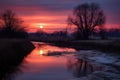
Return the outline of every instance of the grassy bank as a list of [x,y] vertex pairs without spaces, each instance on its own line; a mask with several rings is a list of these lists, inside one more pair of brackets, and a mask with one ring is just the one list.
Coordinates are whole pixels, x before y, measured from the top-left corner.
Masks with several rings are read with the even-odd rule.
[[[10,51],[16,51],[20,53],[22,54],[21,51],[24,51],[22,52],[27,53],[31,51],[32,48],[33,50],[34,46],[29,40],[25,39],[0,39],[0,54],[4,53],[8,53],[6,52],[7,50],[9,54]],[[20,51],[21,52],[19,52],[19,51]]]
[[24,58],[25,57],[31,52],[34,47],[34,46],[29,40],[25,39],[0,39],[0,80],[13,80],[10,78],[14,76],[12,75],[15,74],[20,71],[19,67],[22,62],[23,62]]
[[52,42],[52,41],[48,43],[53,43],[53,45],[64,47],[70,47],[74,48],[78,50],[98,50],[106,52],[120,53],[120,48],[119,50],[120,46],[120,40],[81,40],[77,41],[56,41]]

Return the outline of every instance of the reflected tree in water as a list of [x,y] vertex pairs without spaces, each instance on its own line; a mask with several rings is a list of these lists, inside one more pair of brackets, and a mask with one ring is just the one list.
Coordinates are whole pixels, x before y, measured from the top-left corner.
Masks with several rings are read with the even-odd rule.
[[86,76],[86,75],[91,73],[95,70],[94,69],[93,65],[86,61],[81,59],[71,59],[73,60],[69,59],[68,58],[67,66],[69,71],[71,71],[75,77],[79,77]]

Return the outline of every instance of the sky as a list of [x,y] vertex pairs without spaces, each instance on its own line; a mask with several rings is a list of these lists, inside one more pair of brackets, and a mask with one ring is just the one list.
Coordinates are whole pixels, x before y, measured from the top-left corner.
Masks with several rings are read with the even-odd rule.
[[100,4],[100,6],[104,11],[106,18],[106,22],[105,27],[108,28],[116,28],[120,27],[120,0],[0,0],[0,10],[1,12],[7,9],[10,9],[14,11],[24,22],[27,26],[27,30],[30,32],[35,32],[40,29],[39,26],[42,25],[45,27],[42,30],[49,32],[61,30],[65,30],[65,29],[67,26],[67,20],[68,16],[72,14],[73,8],[79,4],[86,3],[86,2],[89,3],[94,2]]

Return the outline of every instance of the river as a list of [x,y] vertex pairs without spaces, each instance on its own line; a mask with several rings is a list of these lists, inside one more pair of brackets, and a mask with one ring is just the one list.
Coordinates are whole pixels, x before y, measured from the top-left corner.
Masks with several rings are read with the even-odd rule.
[[114,65],[111,63],[114,63],[115,59],[112,57],[105,56],[105,54],[103,54],[100,52],[90,50],[86,50],[76,51],[75,49],[71,48],[64,48],[50,45],[50,44],[43,43],[37,42],[33,42],[35,49],[26,57],[24,59],[21,65],[20,66],[20,72],[16,73],[14,80],[120,80],[119,74],[120,72],[114,68],[113,68],[110,66],[107,65]]
[[22,73],[17,74],[18,76],[14,79],[17,80],[67,80],[71,79],[75,77],[69,70],[69,64],[73,64],[69,62],[71,62],[71,60],[72,60],[76,61],[77,59],[73,56],[76,51],[75,49],[69,48],[62,48],[54,46],[49,45],[44,43],[34,43],[34,44],[36,48],[25,58],[23,63],[22,64],[22,68],[21,66]]

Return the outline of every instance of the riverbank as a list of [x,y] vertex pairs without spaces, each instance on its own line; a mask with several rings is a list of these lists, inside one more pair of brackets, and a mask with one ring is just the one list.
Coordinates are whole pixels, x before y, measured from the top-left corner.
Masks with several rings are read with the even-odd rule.
[[13,76],[20,71],[19,67],[23,61],[26,56],[34,49],[34,46],[29,40],[25,39],[0,39],[0,80],[12,80],[11,77],[12,76]]
[[120,46],[120,40],[79,40],[77,41],[49,41],[46,43],[52,43],[52,45],[63,47],[68,47],[75,48],[77,50],[97,50],[105,52],[118,53],[120,53],[120,48],[119,50]]
[[18,39],[14,38],[12,39],[2,38],[4,39],[0,39],[0,52],[1,54],[5,52],[3,51],[8,51],[8,49],[11,50],[15,51],[15,49],[18,53],[19,50],[25,51],[25,53],[29,53],[34,47],[34,46],[31,42],[30,40],[26,39]]

